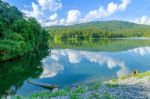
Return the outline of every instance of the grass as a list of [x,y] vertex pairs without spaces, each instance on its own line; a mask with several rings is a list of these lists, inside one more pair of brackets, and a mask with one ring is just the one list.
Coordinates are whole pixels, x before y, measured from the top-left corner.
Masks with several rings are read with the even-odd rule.
[[125,80],[124,79],[135,77],[133,78],[140,78],[138,79],[148,76],[150,76],[150,71],[147,72],[134,74],[128,75],[127,75],[120,77],[121,80]]
[[[44,92],[36,93],[32,95],[27,97],[27,99],[29,98],[30,99],[35,99],[40,97],[41,98],[48,98],[60,96],[68,96],[72,99],[80,99],[78,97],[82,94],[86,92],[86,90],[83,86],[79,86],[79,87],[73,89],[67,88],[54,91],[50,92],[48,91]],[[13,99],[24,99],[24,97],[15,96],[15,98]]]
[[35,99],[38,97],[42,98],[46,98],[47,96],[47,98],[59,96],[64,96],[68,95],[68,90],[57,90],[59,91],[51,92],[43,92],[34,94],[28,98],[34,98],[32,99],[36,98]]
[[92,93],[90,97],[88,98],[91,99],[100,99],[99,93]]
[[[140,79],[144,77],[150,76],[150,71],[142,73],[140,73],[127,75],[121,76],[121,77],[117,79],[113,79],[107,82],[106,81],[106,86],[109,87],[115,87],[119,86],[118,81],[119,80],[124,80],[130,78],[136,78]],[[149,77],[148,79],[150,79]]]
[[117,99],[115,97],[113,98],[109,93],[105,93],[104,95],[104,99]]
[[96,90],[100,87],[101,83],[102,82],[96,82],[96,83],[91,85],[90,88],[92,90]]
[[[59,89],[54,91],[48,92],[44,92],[36,93],[30,96],[26,97],[15,96],[15,98],[13,99],[30,99],[45,98],[43,99],[47,98],[45,99],[49,98],[48,99],[52,97],[65,96],[71,99],[80,99],[82,94],[86,93],[87,92],[91,92],[90,96],[87,98],[92,99],[99,99],[101,98],[100,95],[104,97],[104,99],[116,99],[116,97],[112,97],[109,93],[106,92],[102,93],[98,93],[97,90],[102,86],[100,85],[104,84],[108,87],[114,87],[118,86],[118,80],[123,80],[129,78],[135,77],[141,79],[139,78],[148,77],[146,76],[150,77],[150,71],[143,73],[133,74],[120,77],[122,78],[117,79],[113,79],[105,83],[106,82],[96,82],[92,84],[88,85],[80,85],[77,87],[71,88]],[[148,79],[150,79],[149,77]]]
[[106,83],[107,88],[108,87],[114,87],[118,86],[117,79],[113,79],[109,81]]
[[106,86],[109,87],[117,87],[119,85],[117,84],[111,83],[107,83]]

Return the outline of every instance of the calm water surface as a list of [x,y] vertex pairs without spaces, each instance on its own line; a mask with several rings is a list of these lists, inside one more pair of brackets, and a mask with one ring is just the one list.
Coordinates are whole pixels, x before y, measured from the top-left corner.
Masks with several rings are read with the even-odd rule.
[[86,82],[101,80],[107,80],[131,73],[135,69],[142,72],[150,70],[150,40],[95,40],[93,41],[83,41],[79,42],[73,41],[55,42],[51,42],[49,51],[47,50],[42,50],[41,52],[28,55],[18,60],[12,62],[2,63],[0,65],[0,96],[5,97],[16,94],[21,95],[29,95],[32,93],[47,89],[34,85],[28,83],[27,80],[31,80],[38,83],[44,83],[57,84],[62,87],[68,86],[79,83]]

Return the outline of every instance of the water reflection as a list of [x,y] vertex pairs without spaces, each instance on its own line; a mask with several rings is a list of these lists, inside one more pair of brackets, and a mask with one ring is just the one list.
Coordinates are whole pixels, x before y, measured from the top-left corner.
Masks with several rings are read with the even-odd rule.
[[135,53],[140,55],[143,56],[147,54],[150,54],[150,47],[139,47],[141,48],[136,48],[132,50],[129,50],[130,53]]
[[[43,67],[43,72],[40,76],[40,78],[54,77],[55,76],[60,72],[63,71],[64,68],[63,65],[62,65],[58,63],[47,64],[45,63]],[[47,60],[46,59],[46,61],[47,61]]]
[[[96,52],[84,51],[69,49],[52,49],[50,55],[43,59],[43,72],[41,76],[39,77],[43,78],[54,77],[57,75],[58,75],[63,72],[65,68],[72,68],[76,66],[79,70],[83,67],[77,67],[85,64],[88,65],[85,69],[89,69],[89,74],[90,72],[90,67],[94,66],[98,66],[100,67],[99,69],[104,68],[102,67],[106,67],[109,69],[105,72],[108,73],[107,71],[112,70],[116,68],[119,68],[115,73],[117,76],[118,77],[125,74],[129,74],[133,69],[142,68],[142,65],[144,70],[146,68],[143,66],[148,66],[150,62],[146,60],[149,56],[150,59],[150,47],[139,47],[141,48],[137,48],[126,51],[116,52]],[[144,57],[136,56],[138,55],[142,55]],[[143,61],[144,59],[145,63],[143,64],[141,64]],[[138,62],[135,64],[133,64],[133,62]],[[134,65],[139,64],[136,66]],[[145,55],[149,55],[147,56]],[[139,66],[140,64],[141,66]],[[140,67],[137,67],[138,66]]]
[[128,50],[140,47],[142,46],[142,47],[146,46],[150,46],[150,40],[148,39],[88,39],[80,40],[72,39],[70,40],[59,40],[61,41],[53,40],[55,41],[50,40],[49,43],[49,47],[51,48],[66,49],[66,48],[73,49],[85,50],[96,51],[110,51],[108,52],[121,51]]
[[0,97],[3,97],[5,99],[12,99],[10,98],[13,94],[14,96],[20,88],[21,88],[23,84],[24,86],[24,81],[25,81],[30,78],[38,78],[39,74],[40,75],[42,71],[40,60],[46,55],[47,55],[47,52],[46,51],[42,52],[44,51],[40,52],[36,53],[38,52],[36,52],[25,56],[17,60],[15,60],[10,62],[0,63]]
[[42,91],[46,89],[27,83],[26,80],[33,78],[32,80],[36,82],[53,84],[57,84],[61,86],[67,86],[71,84],[78,83],[88,80],[102,79],[106,80],[111,79],[114,77],[118,77],[121,75],[130,73],[133,70],[137,69],[142,72],[150,70],[149,63],[150,65],[150,45],[149,40],[106,40],[103,41],[101,40],[94,41],[94,42],[85,40],[80,42],[64,42],[53,42],[51,40],[51,45],[53,49],[52,49],[50,53],[42,49],[39,54],[34,54],[34,53],[27,55],[24,57],[15,61],[0,64],[0,96],[3,96],[5,98],[15,94],[22,95],[28,95],[34,92]]

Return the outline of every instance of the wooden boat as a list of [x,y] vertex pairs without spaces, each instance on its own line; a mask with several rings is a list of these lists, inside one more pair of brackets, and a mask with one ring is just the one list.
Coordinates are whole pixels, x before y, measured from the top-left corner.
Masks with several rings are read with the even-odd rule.
[[55,88],[58,88],[58,86],[53,84],[47,84],[37,83],[30,80],[26,81],[31,84],[36,85],[41,87],[46,88],[51,90]]

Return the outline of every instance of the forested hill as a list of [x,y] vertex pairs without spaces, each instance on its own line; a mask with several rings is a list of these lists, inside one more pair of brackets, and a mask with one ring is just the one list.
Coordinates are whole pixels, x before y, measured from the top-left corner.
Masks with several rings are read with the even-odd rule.
[[78,29],[76,28],[82,29],[91,27],[89,28],[95,28],[108,30],[113,31],[111,30],[116,31],[123,29],[137,29],[138,28],[143,29],[144,28],[149,29],[150,30],[149,28],[150,26],[150,25],[146,25],[136,24],[131,22],[123,21],[119,21],[115,20],[117,21],[98,21],[94,22],[84,23],[74,25],[64,26],[57,26],[45,27],[49,29],[49,28],[54,29],[58,29],[71,28]]
[[50,34],[53,36],[57,35],[61,35],[61,38],[71,37],[70,36],[68,36],[72,34],[72,36],[84,38],[86,37],[89,38],[100,38],[105,37],[105,38],[122,37],[149,37],[150,35],[150,26],[148,25],[142,25],[129,22],[121,21],[96,21],[98,22],[94,22],[79,24],[67,26],[59,26],[47,27],[47,29],[49,29]]
[[21,56],[29,52],[39,48],[41,44],[46,44],[47,36],[47,32],[43,29],[41,27],[39,23],[33,18],[26,18],[25,20],[23,13],[20,12],[16,7],[9,5],[10,4],[4,2],[0,0],[0,61],[4,61],[16,58],[19,56]]

